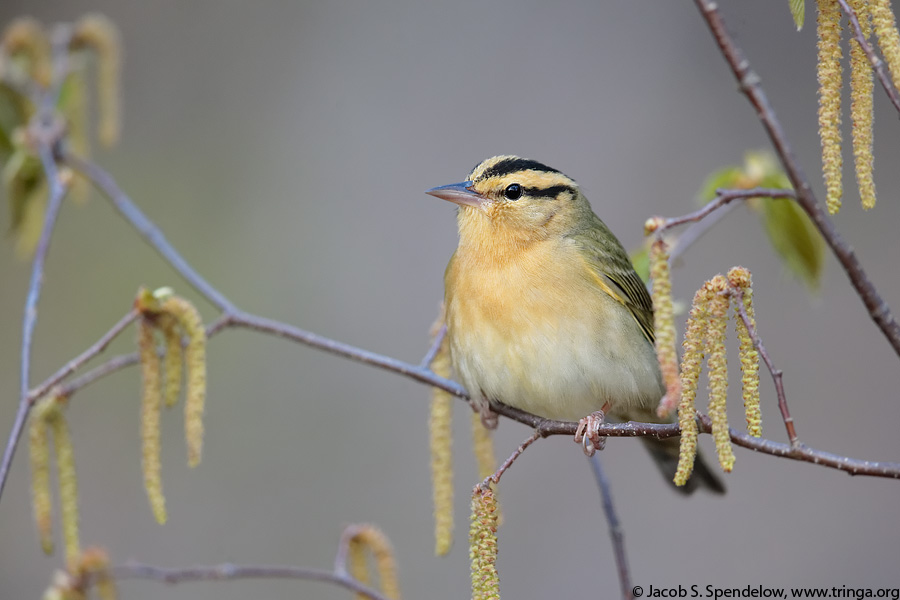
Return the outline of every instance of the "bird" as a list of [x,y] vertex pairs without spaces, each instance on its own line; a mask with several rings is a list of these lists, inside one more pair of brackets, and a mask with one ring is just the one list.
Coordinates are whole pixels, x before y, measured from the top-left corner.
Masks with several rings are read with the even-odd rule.
[[[595,212],[575,181],[558,170],[534,160],[501,154],[480,162],[463,182],[431,188],[425,193],[457,204],[458,245],[445,271],[444,318],[452,368],[486,426],[495,428],[497,417],[490,407],[499,402],[547,419],[577,421],[595,446],[601,446],[594,427],[607,415],[620,421],[665,422],[655,412],[665,390],[655,351],[652,300],[621,243]],[[679,438],[657,439],[644,436],[643,441],[661,471],[671,484],[678,461]],[[692,478],[678,490],[688,494],[700,487],[723,494],[723,484],[698,455]]]

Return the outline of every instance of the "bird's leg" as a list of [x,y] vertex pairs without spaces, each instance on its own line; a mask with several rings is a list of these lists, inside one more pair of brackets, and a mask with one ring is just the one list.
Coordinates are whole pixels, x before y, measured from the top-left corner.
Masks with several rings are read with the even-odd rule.
[[480,400],[470,400],[470,405],[474,411],[480,414],[482,424],[486,429],[491,430],[497,429],[499,420],[499,415],[491,410],[488,398],[482,395]]
[[606,437],[600,437],[598,429],[604,422],[606,412],[611,408],[608,400],[603,406],[601,410],[595,412],[580,420],[574,438],[575,442],[582,444],[585,455],[592,456],[596,450],[603,450],[606,443]]
[[486,400],[481,407],[480,414],[482,425],[489,430],[495,430],[498,426],[499,418],[498,414],[492,411],[489,404]]

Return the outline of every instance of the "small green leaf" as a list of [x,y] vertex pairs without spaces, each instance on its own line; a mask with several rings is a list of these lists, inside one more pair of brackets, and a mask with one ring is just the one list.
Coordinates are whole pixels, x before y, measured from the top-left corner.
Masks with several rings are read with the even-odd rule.
[[793,199],[780,199],[764,198],[762,205],[762,212],[766,231],[773,247],[789,271],[804,282],[811,291],[818,290],[824,263],[824,242],[819,232],[803,209]]
[[14,150],[14,131],[27,122],[28,115],[23,99],[7,85],[0,83],[0,163],[5,162]]
[[788,0],[790,10],[798,31],[802,29],[805,17],[805,0]]
[[[634,269],[645,285],[649,282],[650,277],[649,254],[649,243],[645,243],[641,247],[630,253],[630,258],[632,262]],[[648,238],[647,242],[651,242],[652,238]]]

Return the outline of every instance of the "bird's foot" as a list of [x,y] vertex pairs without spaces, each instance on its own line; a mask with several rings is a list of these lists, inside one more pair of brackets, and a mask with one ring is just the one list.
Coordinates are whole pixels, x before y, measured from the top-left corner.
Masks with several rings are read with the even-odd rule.
[[605,413],[603,409],[595,412],[580,420],[575,435],[574,439],[576,443],[581,443],[586,456],[592,456],[598,450],[602,451],[605,447],[607,438],[599,435],[599,427],[604,423],[605,417]]
[[491,410],[489,401],[487,399],[483,399],[479,402],[470,401],[470,404],[474,412],[479,413],[482,424],[486,429],[491,430],[497,429],[499,421],[499,415]]

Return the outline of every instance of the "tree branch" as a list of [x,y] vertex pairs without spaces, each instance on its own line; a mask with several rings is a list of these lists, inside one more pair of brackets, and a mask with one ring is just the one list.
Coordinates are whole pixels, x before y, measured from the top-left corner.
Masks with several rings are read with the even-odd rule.
[[799,442],[793,419],[788,408],[783,383],[783,371],[775,367],[774,363],[770,357],[746,311],[743,302],[744,292],[739,289],[732,288],[730,293],[735,298],[737,310],[740,317],[747,329],[754,346],[770,372],[776,391],[779,408],[783,418],[789,440],[792,447],[798,446]]
[[622,590],[623,599],[630,600],[634,598],[627,557],[624,542],[624,532],[615,509],[613,501],[610,482],[604,471],[599,455],[595,454],[588,458],[597,483],[601,493],[603,508],[608,525],[616,562],[619,579]]
[[651,218],[648,222],[653,222],[655,228],[652,232],[659,234],[670,228],[702,220],[710,214],[735,200],[746,200],[752,198],[796,198],[795,192],[789,189],[769,188],[761,188],[757,187],[748,189],[717,189],[715,198],[698,210],[683,216],[665,219],[660,217]]
[[54,386],[73,373],[87,362],[104,351],[114,338],[118,336],[121,332],[137,318],[140,313],[137,309],[132,309],[94,344],[78,356],[70,361],[50,377],[27,394],[28,402],[32,404],[46,394]]
[[365,596],[373,600],[389,600],[378,591],[361,583],[348,575],[314,568],[268,565],[236,565],[227,563],[213,566],[199,566],[184,568],[166,568],[135,562],[131,562],[120,566],[115,566],[110,569],[112,577],[117,580],[138,579],[153,580],[171,584],[199,581],[220,581],[242,579],[297,579],[331,583]]
[[39,136],[39,152],[46,179],[50,188],[49,197],[44,217],[44,222],[33,260],[31,273],[24,311],[22,340],[20,354],[20,391],[17,411],[0,466],[0,498],[1,498],[16,449],[20,440],[32,405],[28,398],[31,352],[43,280],[44,267],[48,253],[53,230],[59,214],[66,189],[60,178],[53,156],[52,144],[56,142],[48,137],[52,134],[49,130],[56,123],[42,112],[31,125]]
[[893,316],[889,307],[870,280],[851,247],[843,240],[815,197],[768,99],[760,84],[759,77],[753,72],[747,59],[728,32],[714,0],[694,0],[710,29],[722,53],[738,82],[742,91],[753,106],[776,151],[789,178],[796,191],[798,203],[810,217],[837,258],[869,313],[896,353],[900,358],[900,326]]

